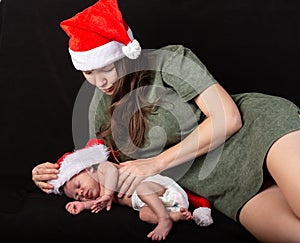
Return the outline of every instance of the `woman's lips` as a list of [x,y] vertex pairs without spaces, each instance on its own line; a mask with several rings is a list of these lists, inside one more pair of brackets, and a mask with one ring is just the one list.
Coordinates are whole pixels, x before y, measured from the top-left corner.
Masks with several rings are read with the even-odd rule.
[[111,87],[107,89],[103,89],[103,92],[107,93],[111,93],[113,91],[113,87]]

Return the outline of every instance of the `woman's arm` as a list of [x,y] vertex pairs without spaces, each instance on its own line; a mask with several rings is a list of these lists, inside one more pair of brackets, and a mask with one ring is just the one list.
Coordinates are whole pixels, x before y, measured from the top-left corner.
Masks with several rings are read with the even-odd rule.
[[242,125],[241,117],[238,109],[231,97],[218,83],[209,87],[194,99],[196,104],[207,117],[192,133],[179,143],[155,157],[159,160],[159,171],[176,166],[199,156],[205,154],[219,146],[240,129]]
[[205,90],[194,99],[199,108],[207,117],[195,130],[179,143],[171,147],[163,152],[152,158],[131,161],[125,162],[120,164],[119,175],[119,192],[118,196],[121,197],[125,194],[131,195],[138,184],[147,176],[159,173],[167,169],[191,160],[214,149],[223,143],[228,138],[240,129],[242,125],[241,117],[238,109],[231,97],[219,84],[214,84]]
[[106,162],[102,162],[98,165],[97,174],[99,180],[100,192],[100,197],[96,199],[94,204],[93,204],[91,208],[92,212],[96,213],[100,211],[105,208],[108,212],[111,208],[111,207],[113,200],[113,195],[117,188],[119,174],[117,165],[111,162],[107,161]]
[[118,170],[117,165],[111,162],[105,161],[107,162],[103,162],[99,163],[98,169],[97,171],[100,184],[101,191],[100,192],[100,196],[107,195],[108,195],[112,196],[115,191],[116,191],[117,187],[119,174]]

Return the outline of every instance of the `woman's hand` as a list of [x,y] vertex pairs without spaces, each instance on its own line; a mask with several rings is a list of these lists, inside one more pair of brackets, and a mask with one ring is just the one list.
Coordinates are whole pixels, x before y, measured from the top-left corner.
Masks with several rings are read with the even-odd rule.
[[32,179],[37,186],[43,191],[46,193],[49,193],[49,189],[53,189],[53,185],[52,185],[46,182],[49,180],[56,179],[58,178],[57,173],[58,175],[59,169],[58,171],[59,166],[58,164],[49,162],[45,162],[36,166],[32,169]]
[[118,197],[120,198],[124,196],[126,194],[127,196],[131,196],[139,183],[147,177],[150,176],[160,173],[160,168],[158,167],[159,163],[155,158],[149,158],[147,159],[142,159],[124,162],[119,164],[119,168],[118,193]]

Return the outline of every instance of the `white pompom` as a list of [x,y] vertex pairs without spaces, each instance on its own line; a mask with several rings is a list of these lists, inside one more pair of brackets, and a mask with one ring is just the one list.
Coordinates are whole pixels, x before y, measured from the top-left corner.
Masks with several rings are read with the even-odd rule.
[[193,211],[193,219],[196,223],[197,225],[202,226],[208,226],[212,224],[213,222],[213,220],[211,216],[211,209],[206,207],[199,207]]
[[122,47],[122,50],[125,55],[129,58],[131,59],[135,59],[139,56],[141,52],[141,48],[139,42],[137,40],[133,40],[133,41],[129,43],[125,46]]

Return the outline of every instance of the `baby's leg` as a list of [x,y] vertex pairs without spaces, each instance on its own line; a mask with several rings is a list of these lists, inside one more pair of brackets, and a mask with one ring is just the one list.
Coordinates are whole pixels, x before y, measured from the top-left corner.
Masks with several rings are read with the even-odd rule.
[[[158,219],[156,215],[148,206],[145,206],[141,208],[139,214],[140,219],[148,223],[153,224],[158,224]],[[182,207],[181,209],[180,207],[180,211],[176,212],[168,212],[170,217],[174,223],[175,222],[182,220],[191,220],[192,218],[192,213],[187,209]]]
[[158,184],[153,182],[147,182],[147,181],[140,184],[137,189],[137,193],[140,198],[147,206],[143,207],[140,212],[140,219],[150,223],[158,223],[154,230],[149,233],[147,237],[153,240],[164,240],[170,231],[173,225],[173,222],[165,206],[159,197],[165,192],[165,188]]
[[[166,235],[167,236],[166,232],[169,232],[173,224],[174,223],[171,223],[169,219],[165,220],[161,219],[159,219],[153,210],[147,206],[145,206],[140,209],[139,215],[140,219],[146,222],[153,224],[157,224],[157,227],[151,232],[147,235],[148,237],[153,239],[154,240],[160,240],[165,239]],[[176,222],[180,220],[190,220],[192,219],[192,215],[190,211],[189,210],[181,207],[179,212],[168,212],[170,219],[174,222]]]
[[140,210],[139,212],[139,216],[142,221],[152,224],[158,224],[158,219],[156,215],[152,210],[152,209],[147,206],[143,206]]

